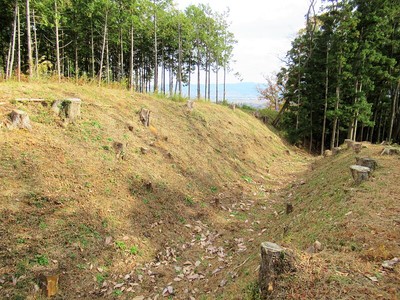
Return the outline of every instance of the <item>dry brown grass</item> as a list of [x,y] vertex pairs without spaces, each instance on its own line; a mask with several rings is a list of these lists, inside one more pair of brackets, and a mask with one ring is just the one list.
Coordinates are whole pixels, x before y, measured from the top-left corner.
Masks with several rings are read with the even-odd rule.
[[[275,299],[399,299],[399,265],[392,271],[381,269],[382,260],[400,256],[399,197],[400,160],[396,157],[379,157],[380,146],[369,145],[360,155],[377,157],[380,166],[370,181],[354,187],[348,168],[356,156],[348,150],[335,157],[315,160],[313,171],[306,170],[310,158],[297,149],[291,149],[266,127],[245,112],[198,101],[193,112],[188,112],[185,104],[138,94],[130,94],[118,88],[99,88],[89,85],[45,83],[0,83],[0,118],[4,117],[13,108],[18,107],[28,112],[33,122],[33,132],[0,130],[0,281],[0,298],[23,299],[40,297],[34,290],[37,275],[44,268],[57,268],[61,274],[59,299],[130,299],[140,294],[153,298],[172,282],[176,299],[188,299],[187,289],[197,299],[257,299],[257,281],[260,242],[272,241],[294,250],[298,257],[296,274],[283,278]],[[38,103],[26,105],[11,102],[16,97],[42,97],[49,101],[72,96],[83,99],[82,119],[64,129],[59,119]],[[203,280],[175,282],[176,268],[187,261],[200,262],[195,272],[206,276]],[[212,239],[212,246],[223,248],[225,257],[221,260],[205,252],[200,243]],[[142,107],[152,110],[150,128],[142,127],[137,114]],[[112,146],[114,141],[127,145],[125,160],[117,159]],[[303,252],[316,240],[320,240],[325,248],[321,253],[310,255]],[[114,287],[116,283],[127,284],[137,283],[131,292]],[[288,216],[284,213],[286,201],[294,203],[294,212]],[[239,251],[237,238],[242,240],[247,250]],[[132,246],[139,250],[138,254],[128,253]],[[149,150],[147,154],[141,154],[141,146]],[[379,281],[375,284],[367,277],[376,277]],[[113,238],[110,244],[104,243],[108,236]],[[166,249],[174,250],[174,254],[165,254]],[[222,268],[218,273],[211,273],[218,267]]]
[[[277,189],[293,178],[292,173],[300,170],[305,166],[306,156],[293,150],[291,156],[286,155],[287,147],[276,135],[254,118],[239,110],[233,111],[225,107],[199,102],[190,113],[184,104],[137,94],[130,94],[120,89],[98,88],[88,85],[45,83],[0,83],[0,94],[0,115],[3,119],[12,108],[19,108],[28,112],[33,122],[32,132],[0,130],[0,237],[2,241],[0,248],[0,276],[1,282],[0,295],[13,298],[34,296],[37,270],[46,259],[61,271],[59,299],[93,298],[103,280],[118,282],[120,276],[131,272],[136,277],[146,263],[154,261],[158,253],[168,247],[178,247],[196,237],[192,229],[182,226],[188,223],[203,222],[212,230],[220,231],[226,241],[235,238],[240,221],[213,203],[217,197],[221,206],[228,207],[244,199],[256,198],[253,194]],[[49,102],[67,97],[80,97],[83,102],[81,120],[64,128],[58,118],[50,113],[48,105],[15,103],[11,100],[23,97],[45,98]],[[133,291],[119,296],[127,299],[135,295],[155,295],[176,275],[166,266],[161,278],[157,278],[157,289],[153,291],[155,284],[147,279]],[[217,293],[219,281],[210,280],[206,289],[200,281],[191,287],[213,296]],[[205,255],[196,247],[179,253],[178,261],[193,260]],[[151,126],[145,129],[140,122],[137,113],[143,106],[151,110]],[[126,160],[117,160],[112,145],[114,141],[126,144]],[[134,245],[139,249],[139,255],[131,255],[128,249]],[[233,266],[243,259],[233,251]],[[184,289],[185,283],[176,283],[175,290]],[[149,152],[143,156],[139,147],[148,147]],[[102,294],[102,298],[115,298],[117,294]],[[112,243],[105,245],[105,238],[112,236]],[[13,277],[18,279],[15,286],[12,282]]]

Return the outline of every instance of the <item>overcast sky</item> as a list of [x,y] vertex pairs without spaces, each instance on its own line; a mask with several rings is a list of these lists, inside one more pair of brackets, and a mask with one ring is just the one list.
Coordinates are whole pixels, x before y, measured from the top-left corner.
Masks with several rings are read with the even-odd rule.
[[[208,0],[174,0],[182,10],[191,4],[195,4],[200,3],[209,4],[213,11],[224,12],[228,6],[230,9],[230,18],[231,24],[230,31],[234,33],[238,43],[235,47],[234,54],[234,72],[239,72],[244,82],[263,82],[263,76],[279,70],[282,63],[279,58],[284,58],[287,51],[290,50],[291,42],[295,36],[298,30],[304,27],[305,19],[310,0],[216,0],[212,1]],[[240,82],[231,74],[228,79],[228,82]]]

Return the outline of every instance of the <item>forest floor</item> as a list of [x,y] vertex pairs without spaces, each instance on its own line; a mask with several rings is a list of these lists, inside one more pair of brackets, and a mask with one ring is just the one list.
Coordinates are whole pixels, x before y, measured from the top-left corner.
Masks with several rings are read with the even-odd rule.
[[[360,154],[377,157],[379,165],[372,180],[355,187],[348,168],[356,156],[349,149],[333,157],[317,159],[285,144],[281,138],[259,121],[243,111],[205,102],[196,102],[192,112],[187,109],[186,103],[130,93],[119,89],[101,88],[87,85],[40,83],[0,83],[0,116],[3,120],[14,107],[28,112],[32,122],[32,131],[0,129],[0,299],[42,299],[37,277],[44,272],[54,270],[59,276],[59,290],[54,299],[259,299],[257,285],[260,242],[271,241],[293,250],[297,257],[297,272],[282,279],[276,291],[276,299],[399,299],[399,264],[390,269],[381,267],[383,262],[400,256],[399,182],[400,164],[398,156],[382,157],[377,155],[383,146],[368,145]],[[82,98],[82,118],[74,124],[65,125],[49,110],[49,102],[68,97]],[[150,127],[144,127],[139,120],[138,113],[142,107],[151,110]],[[323,251],[311,255],[305,250],[317,240],[322,243]],[[125,144],[124,159],[118,158],[113,149],[113,142]],[[45,98],[43,103],[19,103],[14,98]],[[289,200],[294,206],[293,214],[285,214],[285,205]]]

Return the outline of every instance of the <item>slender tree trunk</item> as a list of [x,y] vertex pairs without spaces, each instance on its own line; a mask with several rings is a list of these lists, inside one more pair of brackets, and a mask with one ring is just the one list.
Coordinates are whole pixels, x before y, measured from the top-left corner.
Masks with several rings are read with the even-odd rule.
[[197,50],[197,99],[200,99],[201,96],[200,91],[200,60],[201,56],[200,58],[200,52],[198,48]]
[[[208,72],[208,100],[211,101],[211,63],[209,63]],[[209,62],[210,60],[210,55],[209,57]]]
[[336,141],[336,147],[339,147],[340,137],[340,132],[339,119],[337,122],[337,126]]
[[218,63],[217,61],[216,76],[216,102],[218,105],[218,97],[219,87],[218,84],[219,86],[218,78],[219,80],[218,76],[219,70]]
[[130,74],[129,87],[130,91],[133,92],[134,78],[133,61],[134,63],[134,31],[133,20],[131,21],[130,36],[130,61],[129,70]]
[[177,74],[179,85],[179,97],[182,97],[182,45],[181,28],[181,24],[179,24],[179,46],[178,63],[178,74]]
[[164,56],[164,49],[162,50],[161,59],[161,63],[160,61],[161,69],[161,84],[160,82],[161,88],[161,92],[164,96],[166,93],[166,82],[165,84],[166,76],[166,66]]
[[[339,130],[337,112],[338,114],[341,93],[340,86],[341,82],[340,82],[342,70],[342,64],[341,59],[342,49],[340,49],[339,54],[339,58],[338,77],[338,81],[336,85],[336,89],[335,94],[336,92],[335,112],[335,117],[333,122],[332,135],[330,145],[330,146],[331,151],[335,146],[335,139],[336,131]],[[339,137],[336,138],[339,139]]]
[[157,15],[156,4],[156,0],[153,1],[154,5],[154,93],[157,93],[158,91],[158,58],[157,39]]
[[108,36],[106,39],[106,76],[107,84],[111,83],[110,82],[110,67],[109,50],[109,45]]
[[208,84],[207,86],[208,80],[208,71],[207,73],[208,68],[208,64],[207,55],[206,57],[205,72],[204,71],[205,76],[204,81],[204,99],[207,100],[207,90]]
[[17,11],[18,11],[17,15],[17,19],[18,37],[18,46],[17,44],[18,52],[18,80],[20,83],[21,79],[21,30],[20,13],[19,6],[17,6]]
[[78,53],[78,37],[76,37],[75,42],[75,78],[76,82],[78,81],[79,77],[79,70]]
[[392,102],[392,112],[391,116],[389,132],[388,139],[389,143],[393,142],[392,141],[392,136],[394,123],[396,116],[396,110],[398,97],[399,93],[400,85],[400,79],[397,84],[397,85],[394,96]]
[[18,0],[15,2],[15,6],[14,19],[13,26],[12,39],[11,46],[9,49],[9,53],[7,63],[6,75],[6,79],[12,77],[13,68],[14,62],[15,46],[16,42],[17,24],[18,4]]
[[321,155],[325,154],[324,153],[325,147],[326,124],[327,113],[328,101],[329,81],[329,69],[328,65],[329,61],[329,45],[327,45],[326,61],[325,80],[325,101],[324,106],[323,125],[322,131],[321,148]]
[[9,79],[10,67],[12,67],[10,62],[11,60],[11,53],[12,45],[12,41],[10,40],[8,51],[7,58],[6,66],[5,79]]
[[191,98],[191,73],[192,61],[190,56],[189,60],[189,64],[188,77],[188,96],[190,100]]
[[120,72],[120,79],[121,83],[123,81],[125,77],[124,64],[124,46],[123,35],[123,31],[121,27],[120,32],[120,44],[121,48],[120,51],[121,55]]
[[101,85],[102,75],[103,63],[105,50],[106,46],[107,32],[108,15],[108,11],[106,11],[105,18],[105,23],[103,33],[103,42],[101,56],[100,63],[100,67],[98,79],[98,83],[99,87]]
[[94,39],[93,28],[93,24],[91,21],[91,56],[92,72],[92,77],[94,80],[95,76],[95,63],[94,46]]
[[[58,80],[60,83],[61,79],[61,70],[60,55],[59,36],[59,21],[58,12],[57,1],[59,0],[55,0],[55,25],[56,43],[56,58],[57,68]],[[30,0],[26,0],[28,1]]]
[[226,100],[226,80],[227,68],[226,63],[224,60],[224,65],[223,80],[223,101],[225,104]]
[[39,78],[39,65],[38,67],[39,62],[38,45],[37,35],[37,31],[36,20],[35,12],[33,9],[32,14],[33,20],[34,32],[34,36],[35,54],[35,69],[36,77]]
[[31,34],[30,15],[30,0],[26,0],[26,15],[27,39],[27,43],[28,59],[29,73],[29,77],[33,78],[33,62],[32,49]]
[[169,68],[169,96],[172,97],[173,95],[173,73],[171,65]]

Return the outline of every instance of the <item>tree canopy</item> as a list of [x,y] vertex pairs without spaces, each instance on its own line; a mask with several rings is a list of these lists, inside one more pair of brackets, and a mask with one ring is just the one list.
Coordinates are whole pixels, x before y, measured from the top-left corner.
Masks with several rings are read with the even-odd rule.
[[[192,74],[196,69],[199,83],[200,72],[204,72],[209,87],[210,72],[217,72],[221,68],[227,68],[232,57],[233,46],[236,42],[229,30],[228,13],[216,13],[207,5],[202,4],[189,6],[183,11],[178,10],[172,0],[27,0],[23,2],[19,0],[10,1],[0,0],[1,7],[0,20],[2,25],[0,29],[0,76],[7,79],[22,75],[43,77],[56,75],[60,78],[93,79],[100,83],[120,82],[134,90],[144,92],[153,90],[182,94],[182,84],[190,84]],[[203,98],[210,98],[209,92],[203,94]],[[20,64],[12,57],[19,57]],[[21,40],[17,46],[17,39]]]
[[[400,72],[400,7],[396,1],[382,0],[326,0],[319,14],[308,14],[306,27],[299,32],[286,56],[286,63],[277,76],[284,87],[284,92],[280,94],[283,103],[282,112],[279,116],[280,125],[286,130],[290,139],[294,142],[309,147],[310,151],[323,151],[341,144],[345,138],[361,141],[381,142],[385,141],[400,142],[400,108],[399,104]],[[315,10],[310,8],[311,13]]]

